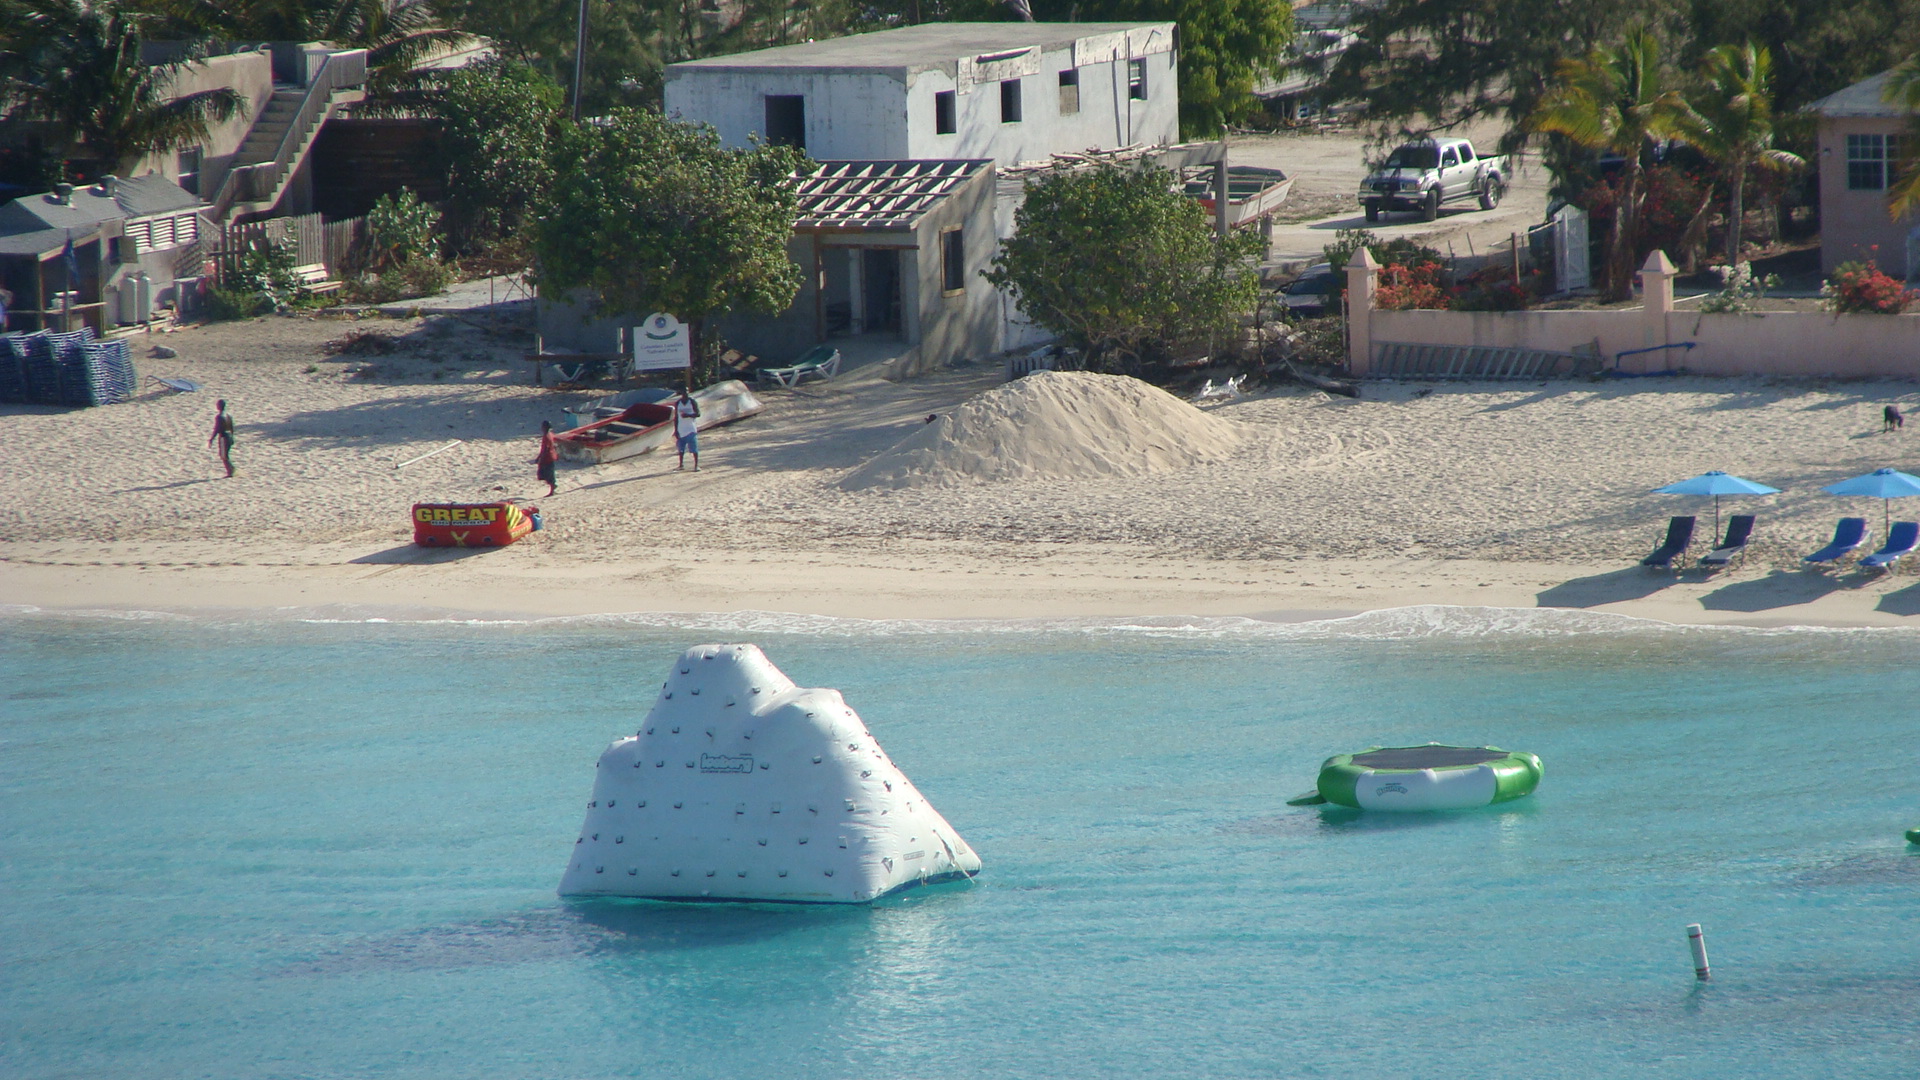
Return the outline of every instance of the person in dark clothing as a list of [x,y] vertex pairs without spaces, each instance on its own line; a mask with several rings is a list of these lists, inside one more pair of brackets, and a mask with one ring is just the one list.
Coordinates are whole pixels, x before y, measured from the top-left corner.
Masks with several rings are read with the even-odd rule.
[[550,421],[542,421],[542,431],[540,448],[535,461],[537,478],[547,483],[549,488],[547,495],[552,496],[556,493],[557,487],[556,476],[557,448]]
[[216,402],[216,416],[208,443],[210,447],[216,446],[227,477],[231,478],[235,472],[231,457],[231,453],[234,442],[234,424],[230,415],[226,410],[226,402],[222,399]]

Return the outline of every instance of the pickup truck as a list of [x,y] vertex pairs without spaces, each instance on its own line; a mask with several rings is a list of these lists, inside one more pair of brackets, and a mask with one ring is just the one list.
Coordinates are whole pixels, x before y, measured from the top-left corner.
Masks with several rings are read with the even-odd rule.
[[1506,156],[1478,156],[1467,139],[1440,139],[1409,142],[1394,149],[1382,165],[1362,182],[1357,196],[1368,222],[1377,221],[1382,210],[1417,210],[1425,221],[1435,221],[1443,204],[1475,200],[1483,211],[1495,208],[1507,189],[1510,169]]

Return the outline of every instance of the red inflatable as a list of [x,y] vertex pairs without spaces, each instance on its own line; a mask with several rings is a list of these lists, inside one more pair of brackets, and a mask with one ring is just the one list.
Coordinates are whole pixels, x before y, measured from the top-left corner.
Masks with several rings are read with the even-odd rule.
[[514,542],[540,527],[539,510],[534,506],[522,506],[514,501],[475,504],[413,504],[414,543],[419,546],[462,547],[503,546]]

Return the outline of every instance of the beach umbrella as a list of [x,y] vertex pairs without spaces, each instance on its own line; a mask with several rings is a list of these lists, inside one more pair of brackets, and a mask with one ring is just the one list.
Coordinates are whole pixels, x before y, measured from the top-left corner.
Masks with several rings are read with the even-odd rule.
[[1827,486],[1823,490],[1831,495],[1875,497],[1883,500],[1883,532],[1890,522],[1890,507],[1887,500],[1901,497],[1920,496],[1920,478],[1891,468],[1881,469]]
[[1763,495],[1779,493],[1779,489],[1744,479],[1718,470],[1714,470],[1692,478],[1654,489],[1653,493],[1700,496],[1712,496],[1715,500],[1715,516],[1714,535],[1718,537],[1720,520],[1719,503],[1720,497],[1735,495]]

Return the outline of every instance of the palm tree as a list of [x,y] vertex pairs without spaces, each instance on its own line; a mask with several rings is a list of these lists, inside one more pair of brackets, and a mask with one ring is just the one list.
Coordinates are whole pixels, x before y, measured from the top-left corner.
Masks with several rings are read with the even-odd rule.
[[1679,119],[1679,136],[1721,167],[1730,192],[1725,256],[1729,267],[1739,261],[1744,210],[1744,189],[1749,170],[1756,167],[1783,172],[1801,168],[1806,164],[1799,156],[1773,147],[1776,126],[1772,97],[1772,61],[1769,49],[1749,43],[1743,46],[1722,45],[1708,52],[1704,62],[1705,87],[1689,104]]
[[1920,208],[1920,53],[1907,58],[1891,70],[1883,91],[1883,100],[1900,105],[1910,114],[1907,133],[1902,140],[1900,158],[1895,167],[1895,176],[1888,189],[1888,207],[1890,215],[1896,221],[1904,214]]
[[376,92],[411,69],[414,64],[439,48],[471,42],[472,35],[441,25],[429,0],[236,0],[223,4],[208,4],[198,0],[156,0],[154,6],[167,12],[170,24],[192,32],[234,40],[326,41],[342,47],[366,48]]
[[16,116],[46,121],[70,140],[70,165],[83,181],[130,168],[143,156],[206,140],[212,124],[237,115],[244,102],[234,90],[223,88],[174,97],[169,91],[177,74],[196,57],[155,64],[141,63],[142,30],[150,17],[108,0],[13,0],[4,50],[0,52],[0,101]]
[[1581,59],[1561,61],[1556,70],[1556,80],[1530,119],[1531,130],[1559,134],[1587,149],[1622,156],[1624,178],[1609,229],[1607,295],[1611,301],[1631,298],[1643,189],[1642,154],[1653,139],[1673,136],[1686,106],[1679,92],[1666,86],[1659,64],[1658,45],[1644,27],[1631,30],[1618,48],[1598,46]]

